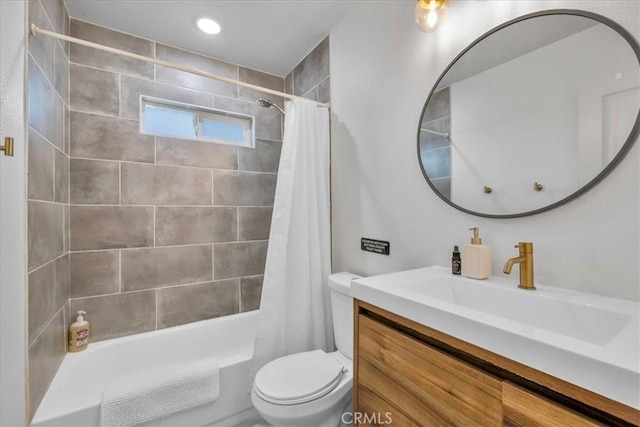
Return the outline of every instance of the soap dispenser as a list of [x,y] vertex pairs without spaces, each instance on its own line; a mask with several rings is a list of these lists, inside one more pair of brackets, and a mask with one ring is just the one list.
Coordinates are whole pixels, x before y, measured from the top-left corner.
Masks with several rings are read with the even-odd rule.
[[81,310],[77,312],[77,317],[76,322],[72,323],[69,328],[69,335],[68,352],[77,352],[85,350],[87,348],[89,340],[89,322],[82,317],[87,313]]
[[462,252],[462,275],[466,277],[477,279],[485,279],[491,276],[491,252],[489,247],[485,245],[482,245],[482,241],[479,235],[479,227],[474,227],[469,229],[473,231],[473,236],[471,239],[471,243],[463,245]]

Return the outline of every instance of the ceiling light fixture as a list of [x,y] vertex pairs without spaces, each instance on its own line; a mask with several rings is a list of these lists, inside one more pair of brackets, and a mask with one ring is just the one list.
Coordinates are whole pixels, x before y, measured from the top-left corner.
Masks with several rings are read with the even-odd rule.
[[415,10],[415,22],[419,29],[424,32],[433,32],[438,29],[442,21],[446,11],[446,0],[418,0]]
[[197,20],[197,25],[200,30],[208,34],[216,34],[220,32],[221,28],[219,24],[215,21],[209,18],[201,18]]

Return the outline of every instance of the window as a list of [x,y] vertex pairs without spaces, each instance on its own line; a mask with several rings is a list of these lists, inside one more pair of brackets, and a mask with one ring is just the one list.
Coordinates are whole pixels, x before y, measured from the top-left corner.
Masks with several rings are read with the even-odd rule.
[[207,108],[149,97],[141,95],[140,128],[140,133],[144,134],[213,143],[227,144],[251,148],[255,147],[254,117],[249,115]]

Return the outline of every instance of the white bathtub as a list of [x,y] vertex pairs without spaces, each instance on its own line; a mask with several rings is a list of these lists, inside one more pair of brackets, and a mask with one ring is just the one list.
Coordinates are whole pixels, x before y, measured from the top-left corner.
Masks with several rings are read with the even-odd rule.
[[136,335],[93,343],[85,352],[67,354],[33,419],[32,426],[86,427],[99,425],[100,404],[102,392],[107,385],[125,377],[177,363],[187,364],[193,361],[214,357],[218,359],[220,367],[220,396],[216,402],[188,410],[151,423],[155,426],[204,426],[208,425],[231,426],[260,418],[251,405],[249,367],[257,325],[257,311],[253,311]]

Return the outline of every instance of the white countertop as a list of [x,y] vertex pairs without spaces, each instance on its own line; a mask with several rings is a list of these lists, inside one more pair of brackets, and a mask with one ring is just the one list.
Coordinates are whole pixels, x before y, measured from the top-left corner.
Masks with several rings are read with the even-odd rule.
[[417,269],[353,280],[351,290],[353,297],[536,369],[634,408],[640,410],[640,303],[536,284],[537,291],[527,291],[517,288],[517,282],[494,277],[484,281],[452,276],[449,270],[439,266]]

